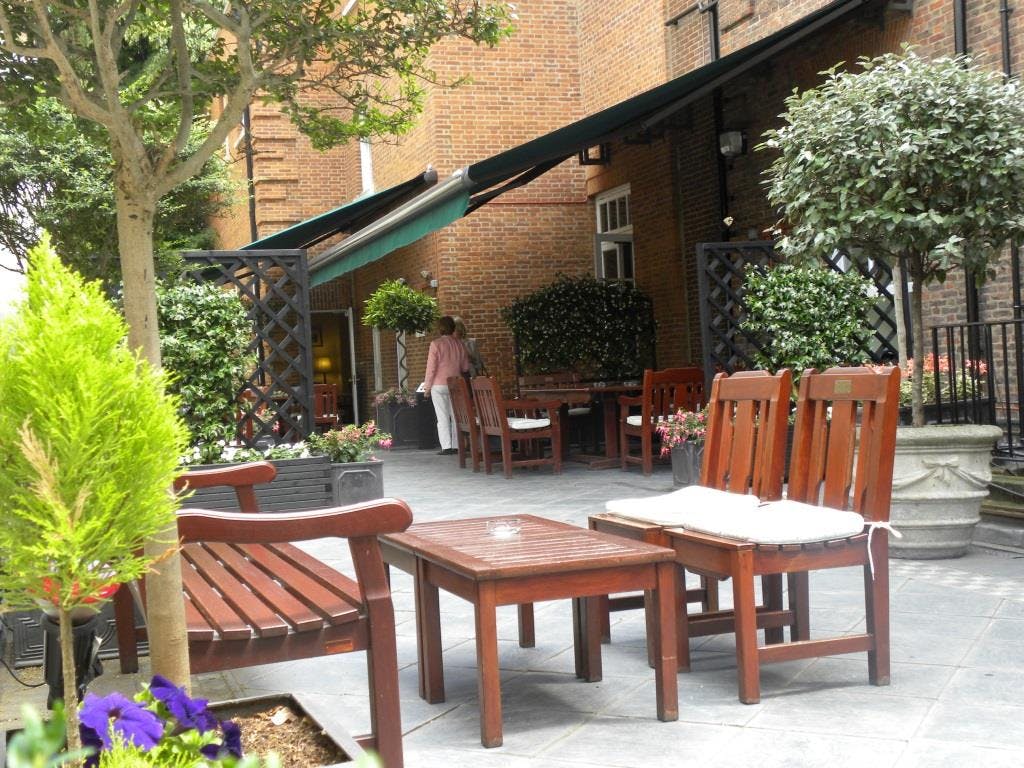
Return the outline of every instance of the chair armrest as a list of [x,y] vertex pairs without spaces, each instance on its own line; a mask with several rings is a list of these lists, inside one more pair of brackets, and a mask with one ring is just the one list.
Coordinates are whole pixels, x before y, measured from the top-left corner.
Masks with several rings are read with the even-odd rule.
[[644,402],[643,396],[629,396],[623,395],[618,397],[618,402],[620,410],[619,419],[624,420],[629,414],[631,407],[642,407]]
[[177,518],[179,535],[184,542],[200,541],[262,544],[309,540],[330,537],[357,538],[404,531],[412,523],[412,512],[406,503],[398,499],[386,498],[354,505],[301,512],[258,514],[239,512],[219,512],[196,509],[180,509]]
[[179,491],[187,488],[194,489],[218,486],[247,486],[271,482],[276,476],[276,469],[272,463],[263,461],[230,466],[186,472],[176,478],[174,482],[175,490]]

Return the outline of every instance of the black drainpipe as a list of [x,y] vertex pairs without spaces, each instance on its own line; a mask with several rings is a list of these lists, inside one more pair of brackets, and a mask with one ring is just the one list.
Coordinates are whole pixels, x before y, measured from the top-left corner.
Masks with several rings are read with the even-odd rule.
[[[721,242],[728,241],[731,236],[731,227],[724,222],[729,215],[729,198],[726,159],[719,149],[719,137],[724,130],[723,99],[722,88],[716,88],[713,94],[714,134],[713,145],[716,157],[719,195],[719,220]],[[710,0],[698,6],[699,12],[708,14],[708,21],[710,40],[710,58],[713,62],[720,58],[720,29],[718,7],[718,0]]]
[[[1003,72],[1007,80],[1013,77],[1010,38],[1010,15],[1014,9],[1010,9],[1008,0],[1001,0],[1000,6]],[[1020,270],[1020,249],[1018,244],[1015,240],[1010,246],[1012,290],[1013,316],[1018,319],[1024,316],[1024,309],[1022,305]],[[1017,341],[1017,350],[1024,348],[1022,341],[1019,337]],[[1021,329],[1017,325],[1017,333],[1021,335]]]
[[[967,14],[967,5],[966,0],[954,0],[954,46],[956,55],[966,55],[968,51],[966,18]],[[974,274],[967,273],[965,277],[966,309],[967,322],[979,322],[980,316],[978,290]],[[919,286],[915,286],[915,290],[920,290]]]
[[254,183],[254,168],[250,110],[247,105],[242,112],[242,123],[245,134],[245,153],[248,207],[250,234],[250,242],[259,239],[257,222],[255,188]]

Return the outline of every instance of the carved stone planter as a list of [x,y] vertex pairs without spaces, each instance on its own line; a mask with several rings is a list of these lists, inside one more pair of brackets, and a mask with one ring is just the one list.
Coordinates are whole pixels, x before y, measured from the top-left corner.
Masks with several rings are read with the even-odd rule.
[[891,515],[891,524],[902,534],[902,538],[890,537],[890,554],[898,558],[927,559],[959,557],[966,553],[975,526],[980,520],[979,509],[988,494],[988,484],[991,479],[991,450],[1003,433],[998,427],[982,425],[934,425],[922,427],[900,427],[897,432]]

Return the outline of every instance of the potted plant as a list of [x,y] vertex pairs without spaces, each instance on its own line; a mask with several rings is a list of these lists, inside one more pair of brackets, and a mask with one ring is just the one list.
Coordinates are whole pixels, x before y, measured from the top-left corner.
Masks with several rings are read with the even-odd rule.
[[674,485],[679,486],[693,485],[699,482],[707,427],[707,407],[698,411],[679,410],[677,413],[669,415],[665,421],[656,427],[661,440],[661,456],[671,455]]
[[331,486],[334,505],[346,505],[383,497],[383,464],[374,453],[376,448],[387,450],[393,445],[390,434],[378,430],[374,422],[369,421],[360,426],[352,424],[321,434],[311,434],[307,441],[311,453],[325,455],[331,463]]
[[[139,554],[146,540],[174,527],[177,500],[169,492],[187,436],[176,400],[165,393],[165,377],[127,348],[125,321],[103,296],[99,283],[87,283],[62,265],[45,238],[32,252],[26,296],[16,315],[0,321],[0,471],[0,563],[0,591],[7,607],[32,606],[40,598],[53,604],[59,621],[64,706],[68,721],[68,748],[73,752],[79,749],[77,707],[79,691],[73,655],[73,620],[115,585],[139,578],[151,568],[155,558]],[[167,542],[167,553],[177,545],[173,535]]]
[[[766,132],[763,146],[780,153],[768,170],[768,197],[785,214],[778,248],[788,257],[805,259],[844,250],[854,259],[883,259],[893,264],[899,298],[903,277],[910,278],[912,348],[919,357],[924,349],[923,289],[959,266],[984,282],[1009,239],[1024,236],[1024,103],[1018,85],[961,58],[926,59],[911,51],[862,60],[860,73],[830,71],[821,86],[789,97],[782,127]],[[990,450],[1002,431],[995,427],[977,425],[925,427],[924,368],[916,365],[911,372],[912,428],[899,430],[891,520],[904,537],[892,543],[894,555],[936,557],[964,553],[990,478]],[[905,364],[906,335],[899,303],[897,307],[899,346]]]
[[389,280],[381,284],[365,302],[365,308],[362,320],[364,325],[395,331],[398,372],[398,388],[406,392],[408,375],[406,360],[406,344],[405,337],[407,333],[422,333],[428,330],[438,318],[437,300],[411,288],[402,280]]
[[414,407],[418,404],[417,394],[406,389],[397,387],[393,387],[377,394],[373,399],[373,403],[376,413],[376,423],[385,431],[393,435],[403,434],[404,439],[400,438],[396,443],[410,442],[412,431],[407,429],[400,432],[397,424],[407,418],[401,414]]

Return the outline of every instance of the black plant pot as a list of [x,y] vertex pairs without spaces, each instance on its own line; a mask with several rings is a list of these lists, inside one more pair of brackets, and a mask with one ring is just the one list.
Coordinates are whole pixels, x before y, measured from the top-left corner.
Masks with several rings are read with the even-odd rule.
[[394,447],[413,447],[423,449],[439,447],[436,425],[436,416],[432,402],[421,393],[416,393],[416,404],[411,406],[400,403],[390,403],[377,407],[377,424],[380,429],[391,434]]
[[[85,620],[72,626],[74,652],[75,674],[78,698],[81,700],[89,683],[104,672],[98,655],[100,643],[97,636],[99,625],[99,614],[97,613]],[[51,709],[55,701],[64,698],[63,685],[63,669],[60,639],[60,622],[55,618],[45,614],[41,618],[41,626],[44,632],[44,678],[49,688],[46,706]]]

